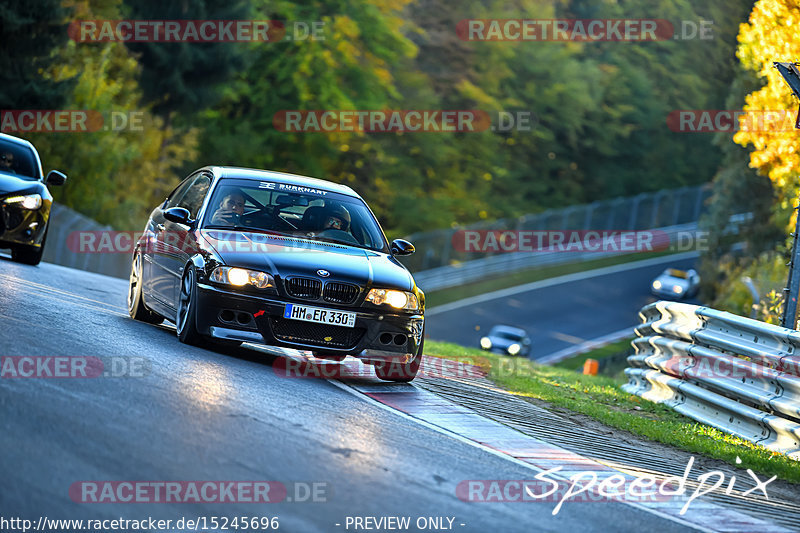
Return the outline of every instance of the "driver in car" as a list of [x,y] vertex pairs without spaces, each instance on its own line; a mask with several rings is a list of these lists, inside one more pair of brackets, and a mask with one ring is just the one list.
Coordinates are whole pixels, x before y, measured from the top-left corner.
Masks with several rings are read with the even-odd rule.
[[335,230],[348,231],[350,226],[351,218],[347,209],[340,205],[335,205],[327,210],[323,219],[323,224],[320,231],[331,230]]
[[245,203],[245,198],[243,192],[236,190],[229,192],[224,196],[212,218],[211,222],[214,224],[233,225],[239,224],[241,217],[244,213]]
[[14,158],[13,154],[9,152],[4,153],[0,154],[0,170],[11,173],[16,173],[13,168]]

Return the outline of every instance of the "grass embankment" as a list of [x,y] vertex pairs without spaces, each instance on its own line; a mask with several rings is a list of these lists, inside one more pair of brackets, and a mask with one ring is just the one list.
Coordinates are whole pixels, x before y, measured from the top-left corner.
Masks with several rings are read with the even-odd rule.
[[586,360],[590,358],[597,360],[600,364],[600,369],[599,374],[606,376],[624,379],[623,373],[624,369],[627,365],[626,356],[632,352],[631,343],[631,338],[614,342],[579,355],[564,360],[557,363],[552,366],[574,371],[581,371]]
[[[425,349],[427,355],[472,362],[488,372],[488,378],[502,388],[518,396],[534,398],[565,409],[588,416],[611,427],[616,428],[693,453],[721,460],[741,468],[749,468],[756,472],[794,482],[800,482],[800,462],[696,422],[666,407],[626,393],[619,388],[624,379],[599,376],[585,376],[570,368],[538,365],[527,359],[505,357],[479,350],[442,342],[426,341]],[[591,352],[580,356],[581,362],[573,361],[567,365],[576,368],[587,357],[598,357],[597,353]],[[598,349],[609,354],[615,349],[610,346]],[[736,465],[736,457],[741,458],[742,464]]]

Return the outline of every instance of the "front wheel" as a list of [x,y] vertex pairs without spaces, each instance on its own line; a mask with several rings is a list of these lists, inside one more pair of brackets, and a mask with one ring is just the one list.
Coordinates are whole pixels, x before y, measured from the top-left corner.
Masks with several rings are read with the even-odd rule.
[[187,266],[181,282],[181,286],[177,309],[176,324],[178,337],[181,343],[198,346],[204,337],[197,330],[196,323],[197,305],[195,272],[191,266]]
[[136,252],[132,261],[131,272],[129,280],[129,291],[127,300],[129,315],[135,320],[153,324],[159,324],[163,322],[164,318],[146,308],[143,300],[142,291],[142,273],[141,254]]
[[15,245],[12,249],[12,260],[17,262],[34,266],[38,265],[41,262],[47,237],[49,226],[45,228],[45,233],[41,243],[38,247],[30,245]]
[[376,376],[381,380],[402,383],[410,382],[416,377],[423,357],[424,337],[424,332],[417,352],[412,360],[407,363],[399,363],[381,362],[375,363],[374,368]]

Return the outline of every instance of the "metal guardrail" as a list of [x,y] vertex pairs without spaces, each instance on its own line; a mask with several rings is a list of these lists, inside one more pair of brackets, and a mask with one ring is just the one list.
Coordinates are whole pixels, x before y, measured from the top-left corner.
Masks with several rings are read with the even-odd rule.
[[644,307],[640,312],[642,324],[634,329],[638,338],[632,342],[636,353],[628,358],[629,367],[624,371],[630,381],[621,389],[645,399],[666,405],[690,418],[796,459],[800,459],[800,332],[709,308],[674,302],[660,301]]
[[[555,246],[540,251],[507,253],[445,266],[414,273],[415,282],[425,291],[434,291],[529,269],[582,262],[614,256],[630,254],[635,252],[621,250],[604,252],[588,251],[577,252],[560,250]],[[661,237],[668,237],[670,243],[676,243],[681,235],[693,234],[698,235],[698,222],[673,226],[649,229]],[[730,217],[728,225],[723,230],[723,234],[737,234],[740,226],[753,218],[752,213],[742,213]]]
[[43,256],[43,261],[91,272],[98,273],[120,278],[127,278],[130,272],[131,253],[82,253],[74,252],[68,245],[70,233],[80,231],[112,231],[111,226],[104,226],[93,220],[64,206],[57,204],[52,205],[47,240]]
[[615,198],[581,205],[576,205],[529,214],[518,217],[479,222],[463,226],[416,233],[405,237],[416,246],[418,253],[402,258],[402,262],[414,273],[418,273],[463,262],[484,259],[501,254],[490,252],[468,252],[456,249],[452,242],[456,232],[463,230],[561,231],[602,229],[620,231],[634,231],[696,223],[704,211],[704,206],[712,191],[708,185],[663,190],[626,197]]
[[[630,251],[609,251],[605,252],[591,251],[570,251],[560,250],[555,246],[538,251],[512,252],[431,269],[413,274],[416,282],[424,291],[434,291],[529,269],[575,263],[634,253]],[[671,243],[677,235],[698,232],[698,223],[694,223],[662,228],[651,229],[669,237]]]

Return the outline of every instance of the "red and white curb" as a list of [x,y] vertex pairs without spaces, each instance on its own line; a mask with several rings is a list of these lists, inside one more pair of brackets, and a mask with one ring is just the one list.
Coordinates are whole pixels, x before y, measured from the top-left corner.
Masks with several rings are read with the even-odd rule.
[[[548,473],[549,478],[569,482],[573,474],[590,471],[597,475],[597,485],[612,476],[624,476],[627,486],[638,477],[524,434],[411,384],[390,384],[366,379],[369,369],[356,360],[344,363],[353,379],[329,380],[332,384],[375,405],[458,440],[477,447],[538,473],[559,466],[563,468],[556,473]],[[783,527],[719,505],[702,500],[702,496],[693,500],[684,515],[679,514],[693,491],[687,490],[683,495],[670,496],[662,501],[636,501],[614,500],[700,531],[717,532],[754,532],[774,533],[792,531]]]

